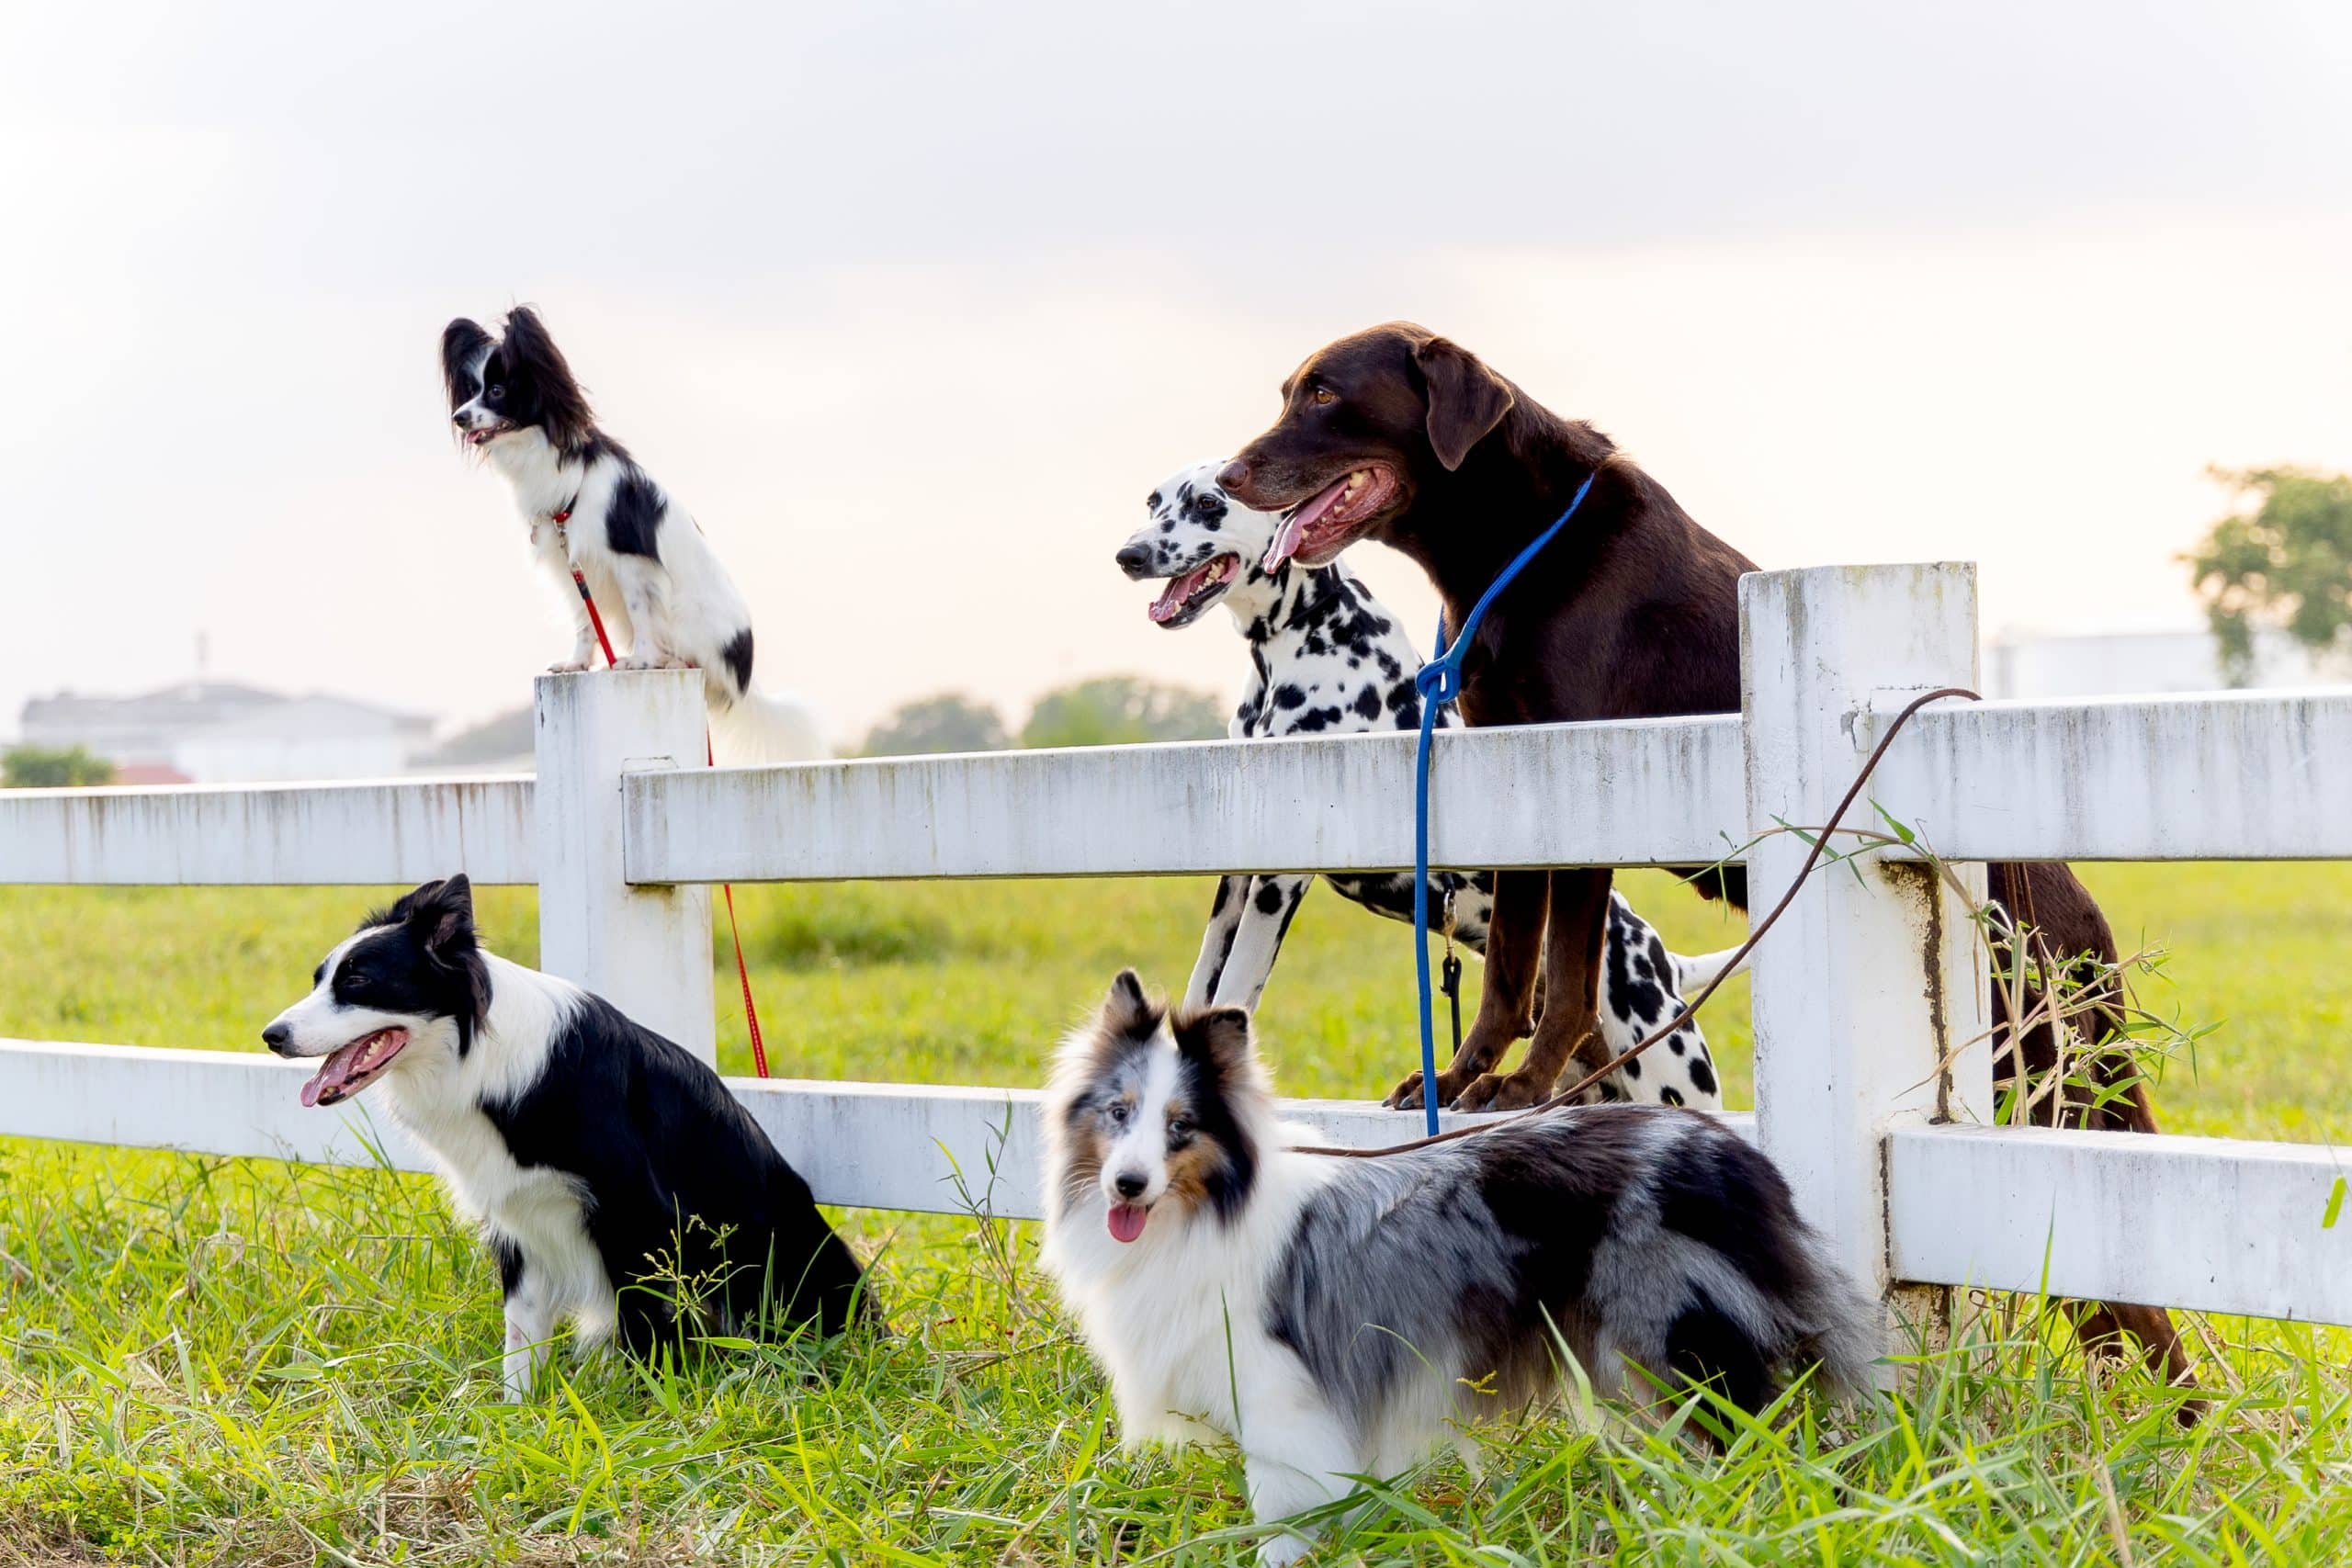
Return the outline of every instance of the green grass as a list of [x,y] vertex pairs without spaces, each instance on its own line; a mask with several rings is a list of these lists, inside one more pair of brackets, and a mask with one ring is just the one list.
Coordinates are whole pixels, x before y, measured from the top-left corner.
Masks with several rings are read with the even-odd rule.
[[[1120,1456],[1105,1391],[1033,1269],[1032,1230],[1013,1225],[1008,1268],[965,1221],[855,1213],[841,1218],[870,1258],[897,1332],[809,1351],[711,1348],[684,1370],[602,1363],[520,1410],[496,1402],[497,1309],[489,1268],[425,1182],[410,1177],[0,1141],[0,1562],[122,1560],[162,1563],[960,1562],[1228,1562],[1251,1543],[1231,1453]],[[1580,1428],[1553,1417],[1482,1438],[1476,1472],[1451,1458],[1408,1479],[1331,1560],[1525,1562],[2337,1562],[2352,1532],[2352,1394],[2343,1334],[2217,1319],[2199,1325],[2221,1409],[2192,1431],[2138,1372],[2092,1373],[2029,1318],[1993,1314],[1884,1421],[1826,1431],[1803,1414],[1746,1432],[1720,1460],[1619,1420]],[[1190,967],[1206,884],[1163,882],[746,890],[740,895],[776,1070],[797,1076],[1030,1084],[1050,1043],[1125,962],[1173,987]],[[2142,999],[2217,1029],[2169,1070],[2157,1098],[2169,1127],[2333,1142],[2352,1132],[2352,1083],[2341,1044],[2352,1006],[2352,870],[2333,867],[2093,868],[2126,945],[2143,936],[2174,950],[2168,980]],[[0,890],[0,1033],[243,1050],[367,901],[353,892]],[[1261,1021],[1284,1090],[1364,1097],[1392,1082],[1411,1056],[1411,981],[1402,933],[1318,892],[1301,917]],[[1658,876],[1640,876],[1633,896],[1687,950],[1724,944],[1737,929]],[[1735,1104],[1748,1096],[1745,998],[1735,987],[1707,1021]],[[502,952],[534,957],[531,896],[486,890],[481,913]],[[713,979],[728,1068],[747,1070],[731,967]]]

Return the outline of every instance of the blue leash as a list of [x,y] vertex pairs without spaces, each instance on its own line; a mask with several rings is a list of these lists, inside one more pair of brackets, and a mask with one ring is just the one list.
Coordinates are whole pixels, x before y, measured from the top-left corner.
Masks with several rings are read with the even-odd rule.
[[1461,664],[1488,607],[1532,559],[1562,531],[1582,504],[1599,471],[1588,474],[1561,515],[1505,568],[1476,604],[1456,637],[1448,645],[1442,610],[1440,616],[1434,657],[1414,677],[1421,705],[1416,764],[1414,916],[1420,1046],[1427,1133],[1434,1137],[1439,1130],[1430,969],[1427,940],[1429,930],[1429,808],[1431,741],[1437,715],[1461,694]]

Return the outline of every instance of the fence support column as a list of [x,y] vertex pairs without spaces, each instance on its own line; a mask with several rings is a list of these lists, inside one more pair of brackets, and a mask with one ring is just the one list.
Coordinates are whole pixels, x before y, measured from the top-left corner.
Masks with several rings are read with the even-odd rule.
[[[1756,1095],[1761,1142],[1789,1179],[1803,1215],[1831,1237],[1839,1258],[1865,1288],[1891,1289],[1885,1150],[1887,1130],[1903,1120],[1992,1121],[1985,970],[1968,904],[1925,865],[1872,861],[1820,869],[1755,955],[1753,990]],[[1894,711],[1922,689],[1977,683],[1975,572],[1972,563],[1814,569],[1748,575],[1739,583],[1748,830],[1767,835],[1781,823],[1815,829],[1826,822]],[[1750,847],[1747,861],[1751,909],[1769,909],[1792,880],[1809,847],[1797,834],[1776,832]],[[1868,789],[1846,817],[1844,827],[1885,830]],[[1983,867],[1957,866],[1972,900],[1982,900]],[[1943,1303],[1905,1302],[1905,1316],[1943,1316]]]
[[623,880],[624,773],[646,770],[698,767],[705,762],[706,710],[701,676],[691,670],[543,675],[536,684],[536,818],[542,968],[598,993],[635,1020],[709,1062],[716,1059],[709,899],[702,886],[631,886]]

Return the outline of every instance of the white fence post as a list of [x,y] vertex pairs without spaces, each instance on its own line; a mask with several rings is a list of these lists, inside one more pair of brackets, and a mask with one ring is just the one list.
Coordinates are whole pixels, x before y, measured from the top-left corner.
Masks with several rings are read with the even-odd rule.
[[[1801,1212],[1827,1235],[1858,1281],[1884,1292],[1891,1286],[1885,1134],[1899,1121],[1991,1121],[1986,976],[1967,905],[1925,866],[1878,861],[1820,869],[1756,953],[1752,998],[1759,1141],[1790,1179]],[[1922,689],[1976,683],[1976,580],[1973,563],[1944,563],[1754,573],[1739,584],[1748,830],[1822,826],[1866,758],[1890,712]],[[1796,834],[1778,833],[1753,845],[1747,859],[1751,910],[1769,909],[1792,881],[1808,849]],[[1883,830],[1867,788],[1843,825]],[[1981,900],[1983,868],[1955,867]]]
[[699,767],[705,762],[706,712],[701,676],[688,670],[541,676],[536,685],[537,780],[535,796],[542,967],[603,996],[629,1016],[709,1062],[716,1058],[709,891],[702,886],[632,886],[624,881],[624,775],[636,770]]

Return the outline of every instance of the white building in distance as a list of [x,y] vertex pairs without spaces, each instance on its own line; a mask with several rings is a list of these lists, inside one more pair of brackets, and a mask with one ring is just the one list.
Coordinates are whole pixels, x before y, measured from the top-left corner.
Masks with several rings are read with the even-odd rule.
[[[1984,645],[1983,668],[1987,697],[2050,698],[2202,692],[2230,689],[2214,637],[2204,629],[2057,636],[2001,635]],[[2342,661],[2323,659],[2279,631],[2265,627],[2256,632],[2252,676],[2239,684],[2247,689],[2300,688],[2343,684],[2352,673]]]
[[243,783],[379,777],[401,773],[430,741],[433,719],[323,694],[291,696],[232,683],[198,681],[124,698],[65,694],[28,701],[20,714],[19,733],[24,744],[51,748],[81,747],[115,763],[130,782]]

